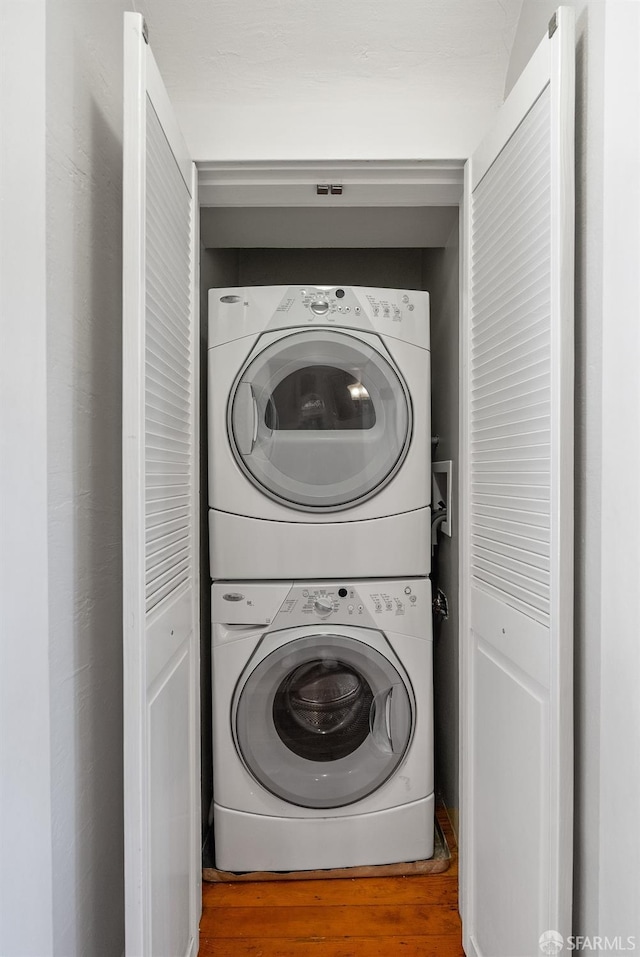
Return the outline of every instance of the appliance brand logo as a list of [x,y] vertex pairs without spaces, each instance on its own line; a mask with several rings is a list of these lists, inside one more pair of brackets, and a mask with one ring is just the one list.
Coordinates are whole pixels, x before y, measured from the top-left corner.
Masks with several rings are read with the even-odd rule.
[[224,593],[223,598],[224,600],[234,602],[238,602],[243,600],[245,596],[243,594],[235,592]]

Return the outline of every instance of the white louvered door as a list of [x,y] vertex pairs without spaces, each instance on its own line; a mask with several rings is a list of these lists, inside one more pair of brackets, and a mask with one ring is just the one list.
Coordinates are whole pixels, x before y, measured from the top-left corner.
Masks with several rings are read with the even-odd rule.
[[198,533],[198,334],[195,320],[197,211],[195,166],[189,159],[152,53],[144,38],[142,16],[125,13],[124,52],[125,75],[123,207],[123,484],[125,875],[126,957],[197,954],[200,906]]
[[462,743],[461,896],[466,953],[479,957],[522,957],[557,952],[551,933],[571,934],[572,846],[573,380],[573,162],[574,40],[572,11],[561,7],[541,44],[467,168],[466,204],[468,301],[463,332],[461,490],[463,561],[461,618],[462,638]]

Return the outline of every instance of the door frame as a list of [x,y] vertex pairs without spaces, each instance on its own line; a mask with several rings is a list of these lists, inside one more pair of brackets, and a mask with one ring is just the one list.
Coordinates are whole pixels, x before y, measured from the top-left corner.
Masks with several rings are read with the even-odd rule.
[[[466,159],[434,160],[317,161],[278,161],[198,162],[198,193],[200,207],[313,207],[458,206],[462,200]],[[327,194],[318,193],[317,186],[330,186]],[[331,185],[342,187],[342,193],[331,193]]]

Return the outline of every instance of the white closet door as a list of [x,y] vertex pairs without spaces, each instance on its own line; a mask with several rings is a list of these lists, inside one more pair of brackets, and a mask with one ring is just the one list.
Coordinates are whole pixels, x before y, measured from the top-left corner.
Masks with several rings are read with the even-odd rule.
[[200,907],[199,633],[198,612],[198,341],[195,314],[197,279],[196,235],[197,229],[196,178],[150,48],[145,41],[142,16],[125,13],[124,212],[123,440],[124,710],[126,957],[197,954]]
[[557,952],[554,935],[570,935],[572,884],[573,398],[574,12],[561,7],[543,40],[479,149],[468,163],[466,196],[468,297],[462,347],[462,632],[462,760],[461,896],[466,954],[481,957],[522,957]]

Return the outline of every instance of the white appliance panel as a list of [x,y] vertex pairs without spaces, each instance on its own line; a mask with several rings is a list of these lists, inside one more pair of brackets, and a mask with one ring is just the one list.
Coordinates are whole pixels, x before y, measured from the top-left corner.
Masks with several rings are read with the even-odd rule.
[[287,578],[355,577],[427,575],[430,570],[431,513],[429,507],[419,510],[367,521],[320,523],[289,523],[247,518],[229,513],[209,510],[211,576],[214,580],[251,578],[265,580]]
[[[364,581],[343,580],[298,582],[217,582],[212,585],[212,619],[214,623],[246,626],[271,625],[273,629],[312,625],[320,623],[376,628],[385,632],[399,632],[419,638],[431,638],[430,614],[431,610],[431,585],[429,579],[413,577],[395,580],[376,579]],[[214,632],[214,644],[218,636]]]
[[[290,286],[216,288],[209,290],[209,348],[269,329],[285,329],[295,326],[336,326],[358,330],[374,331],[387,337],[406,341],[425,349],[430,348],[429,327],[429,294],[423,291],[376,288],[369,287],[296,285]],[[341,298],[336,294],[341,291],[345,293]]]
[[219,869],[233,871],[284,871],[309,869],[309,861],[314,860],[314,869],[347,867],[408,861],[430,859],[434,849],[434,794],[426,798],[402,806],[366,814],[353,814],[340,818],[326,817],[286,819],[276,816],[250,814],[216,806],[214,812],[219,838],[216,844],[216,864]]

